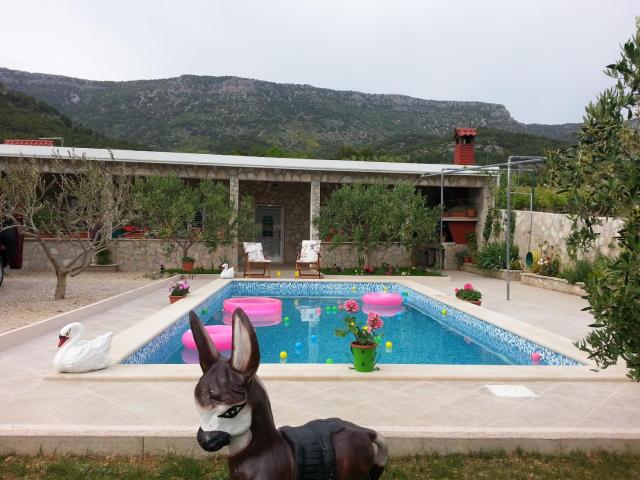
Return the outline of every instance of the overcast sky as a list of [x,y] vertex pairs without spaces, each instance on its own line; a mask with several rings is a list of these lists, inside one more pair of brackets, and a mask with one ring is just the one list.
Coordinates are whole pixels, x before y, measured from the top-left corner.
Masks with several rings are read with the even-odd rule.
[[84,0],[0,0],[0,67],[102,80],[121,80],[163,78],[184,74],[241,76],[284,83],[299,83],[341,90],[355,90],[373,93],[395,93],[436,100],[474,100],[505,104],[516,120],[528,123],[557,123],[581,121],[584,105],[612,82],[601,71],[619,57],[619,45],[633,34],[635,16],[640,14],[640,0],[195,0],[191,1],[133,0],[88,1]]

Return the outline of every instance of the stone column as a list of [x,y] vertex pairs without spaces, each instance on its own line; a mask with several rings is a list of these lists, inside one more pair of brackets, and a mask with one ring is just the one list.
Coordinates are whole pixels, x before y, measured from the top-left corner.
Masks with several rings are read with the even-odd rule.
[[311,179],[310,186],[310,239],[315,240],[319,239],[319,233],[317,228],[313,225],[313,221],[314,217],[318,215],[320,208],[320,195],[321,190],[320,185],[321,185],[320,180],[313,178]]
[[[229,179],[229,184],[230,198],[234,206],[235,211],[237,215],[239,203],[239,179],[237,174],[235,175],[231,175]],[[229,254],[231,263],[230,267],[232,266],[236,267],[239,265],[238,260],[238,239],[230,247],[230,252]]]

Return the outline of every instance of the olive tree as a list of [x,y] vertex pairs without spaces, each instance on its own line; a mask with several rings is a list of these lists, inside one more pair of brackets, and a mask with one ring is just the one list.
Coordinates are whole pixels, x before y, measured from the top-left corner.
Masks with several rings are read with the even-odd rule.
[[586,107],[586,114],[579,132],[579,144],[567,151],[555,152],[551,156],[551,176],[558,185],[570,193],[570,205],[574,220],[574,227],[569,240],[570,252],[574,257],[578,251],[591,247],[596,236],[595,226],[601,223],[600,217],[620,216],[625,223],[616,240],[620,249],[619,256],[606,261],[585,284],[589,309],[595,317],[592,331],[577,345],[603,368],[613,365],[621,358],[626,362],[631,378],[640,379],[640,130],[640,21],[637,21],[636,33],[633,38],[624,44],[621,57],[616,63],[607,66],[606,74],[615,79],[617,84],[598,96],[597,100]]
[[415,191],[415,187],[408,185],[398,185],[391,187],[381,184],[353,184],[345,185],[333,192],[326,204],[322,205],[318,216],[313,219],[321,237],[332,236],[332,248],[336,248],[342,242],[352,242],[358,253],[364,257],[366,265],[369,265],[371,254],[374,250],[386,248],[395,243],[400,243],[411,252],[437,239],[438,216],[434,210],[426,208],[422,196]]
[[[230,197],[229,188],[222,183],[204,179],[196,186],[190,184],[174,175],[145,177],[137,179],[135,187],[135,197],[139,210],[140,222],[148,226],[152,235],[165,242],[165,253],[169,253],[176,248],[180,249],[183,258],[188,257],[189,249],[197,242],[202,242],[211,252],[221,246],[230,245],[238,239],[252,238],[255,232],[254,205],[252,197],[242,197],[237,208]],[[202,224],[196,224],[196,217],[199,212],[202,216]]]
[[[54,299],[65,299],[67,276],[77,276],[88,267],[97,253],[107,250],[107,240],[111,238],[112,231],[126,224],[133,215],[130,177],[126,176],[125,169],[114,161],[98,161],[72,155],[67,159],[56,158],[48,165],[24,158],[8,162],[0,178],[0,218],[7,219],[8,228],[14,228],[20,222],[26,238],[36,239],[55,271],[57,280]],[[72,248],[57,248],[52,239],[65,239]]]

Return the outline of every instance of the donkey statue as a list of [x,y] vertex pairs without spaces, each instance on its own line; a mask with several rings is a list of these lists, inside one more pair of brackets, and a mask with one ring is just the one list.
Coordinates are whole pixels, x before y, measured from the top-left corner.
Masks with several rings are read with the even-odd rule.
[[229,361],[220,356],[195,312],[190,312],[190,324],[199,355],[199,362],[203,373],[195,388],[195,402],[201,421],[197,436],[198,443],[205,451],[214,452],[228,445],[228,462],[231,480],[375,480],[381,478],[388,456],[388,449],[384,437],[374,431],[336,418],[312,421],[303,426],[276,429],[268,396],[264,387],[256,375],[260,361],[259,345],[253,325],[242,309],[238,308],[232,315],[232,352]]

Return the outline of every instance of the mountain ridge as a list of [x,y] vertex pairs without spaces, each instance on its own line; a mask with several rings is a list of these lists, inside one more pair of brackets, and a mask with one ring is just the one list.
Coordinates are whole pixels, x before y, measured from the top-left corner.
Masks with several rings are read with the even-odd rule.
[[513,119],[505,105],[474,101],[451,101],[422,99],[399,94],[373,94],[354,91],[342,91],[297,84],[284,84],[232,76],[201,76],[187,74],[166,79],[114,81],[98,81],[0,68],[0,82],[10,88],[48,103],[75,121],[111,137],[144,144],[156,149],[219,153],[230,153],[279,149],[308,156],[332,157],[344,144],[358,148],[375,146],[399,135],[434,136],[450,136],[455,126],[472,126],[526,134],[569,142],[579,124],[523,124]]

